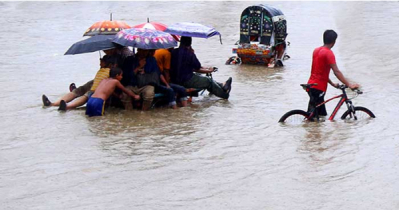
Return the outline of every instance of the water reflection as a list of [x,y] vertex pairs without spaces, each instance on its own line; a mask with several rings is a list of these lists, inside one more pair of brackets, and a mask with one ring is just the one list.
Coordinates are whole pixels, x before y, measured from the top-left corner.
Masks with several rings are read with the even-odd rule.
[[323,183],[333,182],[346,179],[351,180],[352,176],[361,172],[365,167],[364,163],[357,162],[357,155],[359,151],[359,146],[363,143],[357,140],[356,134],[347,129],[349,125],[342,121],[334,122],[307,123],[302,126],[306,132],[298,150],[301,155],[303,160],[308,166],[303,173],[305,179],[312,182]]
[[[87,118],[87,122],[92,133],[97,136],[102,137],[100,144],[102,149],[115,155],[128,156],[162,156],[182,154],[194,152],[199,150],[204,146],[202,142],[206,119],[213,114],[207,111],[209,107],[228,104],[228,102],[217,100],[209,100],[204,107],[203,101],[201,101],[201,106],[192,105],[192,106],[176,110],[172,110],[167,108],[161,108],[155,109],[149,112],[135,111],[129,112],[116,109],[107,110],[107,114],[102,118]],[[203,97],[204,100],[211,97]]]
[[303,128],[305,129],[306,133],[300,149],[299,150],[309,155],[312,164],[323,165],[331,163],[333,157],[326,155],[333,151],[337,145],[342,140],[337,140],[336,138],[332,138],[336,141],[330,142],[329,141],[331,138],[330,133],[324,131],[326,125],[322,122],[318,123],[314,122],[304,123]]
[[260,85],[264,85],[266,83],[270,81],[278,81],[282,79],[281,74],[283,74],[285,70],[285,67],[272,68],[268,68],[264,66],[250,65],[239,65],[237,66],[231,66],[231,69],[235,71],[234,79],[236,79],[241,82],[246,84],[247,83]]

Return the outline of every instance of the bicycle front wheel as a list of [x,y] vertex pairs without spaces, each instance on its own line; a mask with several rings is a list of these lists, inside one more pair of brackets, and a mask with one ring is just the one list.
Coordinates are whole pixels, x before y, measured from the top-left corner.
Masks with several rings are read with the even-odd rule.
[[309,113],[302,110],[292,110],[286,113],[280,118],[279,122],[282,123],[286,123],[293,124],[298,123],[296,124],[306,121],[309,116]]
[[359,107],[354,107],[355,112],[354,116],[352,112],[352,115],[350,114],[351,112],[352,111],[348,110],[342,115],[341,119],[345,120],[346,119],[354,118],[356,120],[366,119],[375,118],[375,115],[368,109],[367,108],[358,106]]

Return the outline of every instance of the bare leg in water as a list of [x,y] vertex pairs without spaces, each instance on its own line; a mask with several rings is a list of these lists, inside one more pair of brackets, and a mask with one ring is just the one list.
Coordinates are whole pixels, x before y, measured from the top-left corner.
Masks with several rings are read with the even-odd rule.
[[66,106],[65,110],[68,110],[76,108],[83,105],[88,101],[88,97],[84,95],[80,97],[79,97],[75,100],[71,102],[66,104]]
[[47,106],[59,106],[61,101],[65,101],[67,103],[75,99],[76,97],[76,95],[74,93],[70,92],[63,96],[59,99],[54,102],[50,102],[48,98],[44,95],[42,96],[44,105]]

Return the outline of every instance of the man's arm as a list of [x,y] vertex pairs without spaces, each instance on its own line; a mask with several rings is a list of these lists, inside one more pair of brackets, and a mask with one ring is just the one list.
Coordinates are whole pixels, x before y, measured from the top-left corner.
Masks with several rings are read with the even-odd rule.
[[164,72],[163,73],[166,81],[169,82],[170,82],[170,70],[168,69],[164,69]]
[[330,78],[328,81],[329,84],[336,88],[338,88],[338,85],[340,84],[332,82],[332,81]]
[[192,65],[191,67],[193,68],[193,72],[203,73],[207,73],[209,72],[204,72],[200,70],[203,68],[201,64],[195,54],[194,53],[191,59]]
[[[330,65],[335,75],[341,82],[349,87],[349,88],[354,89],[358,88],[359,86],[359,85],[355,83],[353,84],[349,83],[340,70],[339,70],[337,65],[336,64],[332,64]],[[330,81],[332,80],[329,80],[330,85],[331,84]]]
[[144,72],[144,67],[146,63],[146,59],[144,58],[145,59],[140,59],[139,62],[138,66],[134,69],[133,70],[134,74],[140,73],[143,74]]
[[205,68],[201,66],[201,68],[197,70],[196,71],[196,72],[201,73],[213,73],[214,69],[213,67]]
[[160,79],[166,86],[166,87],[170,88],[170,86],[168,82],[166,80],[165,76],[162,74],[160,74]]
[[163,69],[164,76],[167,82],[170,82],[170,76],[171,60],[171,54],[168,50],[164,55],[164,60],[163,64],[164,63],[163,68],[164,70]]
[[140,96],[135,94],[129,90],[124,87],[118,80],[116,83],[116,85],[117,87],[127,94],[132,97],[136,100],[139,100],[140,98]]

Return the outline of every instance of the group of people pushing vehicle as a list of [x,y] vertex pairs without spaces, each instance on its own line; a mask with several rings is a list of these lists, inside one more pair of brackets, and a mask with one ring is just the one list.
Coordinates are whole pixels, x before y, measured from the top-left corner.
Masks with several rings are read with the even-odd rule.
[[206,68],[202,67],[191,46],[193,38],[182,36],[180,40],[180,44],[178,48],[150,50],[138,49],[135,55],[129,48],[121,46],[108,50],[104,50],[105,55],[100,60],[100,68],[94,79],[79,87],[74,89],[56,101],[52,103],[45,94],[42,98],[44,106],[59,106],[59,110],[69,110],[84,105],[87,101],[86,110],[87,116],[99,116],[103,115],[106,102],[110,97],[114,101],[119,101],[126,110],[131,110],[135,107],[140,107],[144,111],[150,108],[154,99],[155,93],[160,93],[164,95],[170,108],[176,109],[178,105],[183,107],[187,105],[188,94],[192,91],[206,89],[212,94],[223,99],[228,99],[230,94],[232,80],[231,76],[225,83],[219,83],[208,77],[195,73],[213,73],[214,67]]
[[[203,68],[200,63],[191,47],[192,37],[181,37],[180,46],[175,49],[169,49],[147,50],[138,49],[137,55],[131,55],[131,52],[126,52],[126,48],[117,48],[105,51],[106,55],[101,60],[100,64],[101,68],[97,73],[95,79],[78,88],[67,94],[57,101],[52,104],[44,94],[43,97],[43,102],[45,106],[59,106],[59,110],[66,110],[80,106],[87,102],[87,109],[86,114],[90,116],[96,116],[104,114],[105,101],[113,94],[120,98],[125,109],[129,110],[133,108],[132,98],[134,101],[142,100],[141,110],[148,110],[151,106],[154,97],[154,93],[162,93],[167,97],[170,108],[177,108],[176,99],[182,107],[187,105],[187,94],[192,88],[197,89],[206,89],[214,95],[224,99],[228,99],[230,93],[232,80],[231,76],[224,84],[219,83],[208,77],[197,74],[193,72],[206,73],[214,72],[212,68]],[[338,84],[333,82],[328,76],[332,68],[335,75],[343,84],[352,89],[356,89],[360,86],[355,83],[351,83],[347,80],[339,69],[336,63],[335,56],[331,49],[334,47],[338,34],[332,30],[326,30],[323,35],[323,41],[324,45],[316,48],[313,52],[311,73],[308,81],[309,87],[307,90],[309,97],[308,111],[315,109],[319,116],[326,116],[327,112],[324,104],[320,106],[316,105],[323,103],[328,84],[338,88]],[[116,87],[123,91],[121,93],[114,90]],[[68,104],[67,103],[76,98],[76,100]]]

